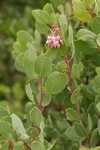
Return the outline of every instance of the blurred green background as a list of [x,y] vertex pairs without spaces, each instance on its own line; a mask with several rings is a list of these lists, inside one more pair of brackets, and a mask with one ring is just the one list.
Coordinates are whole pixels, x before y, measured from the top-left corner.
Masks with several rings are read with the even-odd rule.
[[24,30],[34,35],[35,23],[35,21],[32,15],[32,10],[35,9],[42,9],[45,4],[49,2],[50,4],[51,2],[56,11],[57,9],[57,7],[62,4],[66,4],[64,3],[70,0],[67,0],[21,0],[0,0],[0,106],[9,106],[13,112],[18,114],[21,115],[21,114],[24,110],[24,105],[28,100],[25,93],[25,88],[26,80],[25,75],[17,71],[14,67],[14,61],[12,57],[11,53],[13,49],[13,43],[16,39],[17,35],[17,31],[22,30]]
[[7,105],[16,113],[21,115],[24,109],[23,104],[27,102],[28,99],[27,98],[25,95],[25,80],[26,82],[25,76],[17,71],[14,67],[13,59],[11,55],[11,52],[13,48],[13,43],[16,39],[16,37],[17,31],[22,30],[23,30],[27,31],[32,34],[34,33],[34,19],[32,15],[32,9],[41,8],[48,2],[50,1],[48,0],[0,0],[0,104],[1,106],[5,106]]

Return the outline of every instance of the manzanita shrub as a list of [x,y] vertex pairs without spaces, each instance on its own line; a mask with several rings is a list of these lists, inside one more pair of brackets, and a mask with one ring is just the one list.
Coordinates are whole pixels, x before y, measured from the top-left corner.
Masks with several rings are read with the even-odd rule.
[[96,150],[100,150],[100,77],[100,0],[72,0],[72,2],[68,2],[61,5],[54,9],[52,5],[48,3],[44,6],[43,10],[33,10],[32,13],[36,22],[34,35],[31,35],[25,31],[19,31],[17,34],[17,39],[14,44],[12,54],[15,61],[15,67],[27,76],[26,87],[26,93],[30,101],[25,105],[25,113],[22,120],[16,115],[11,112],[7,106],[7,109],[0,107],[0,135],[1,149],[4,150],[89,150],[87,149]]

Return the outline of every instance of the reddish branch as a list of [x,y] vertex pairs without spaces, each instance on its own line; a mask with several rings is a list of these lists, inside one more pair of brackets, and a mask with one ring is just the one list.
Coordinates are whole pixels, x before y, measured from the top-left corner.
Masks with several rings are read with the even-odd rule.
[[39,81],[40,89],[40,102],[39,106],[38,106],[41,112],[43,112],[44,108],[42,104],[43,96],[44,95],[42,89],[42,76]]
[[14,146],[14,143],[10,140],[6,141],[8,142],[9,146],[10,149],[13,150]]
[[26,150],[31,150],[30,146],[24,141],[23,142],[24,147],[25,145]]
[[92,148],[91,147],[90,141],[88,135],[86,139],[87,140],[88,146],[88,148]]
[[72,84],[73,80],[72,82],[71,71],[71,67],[70,60],[67,55],[65,58],[65,61],[68,67],[67,73],[69,77],[69,79],[70,81],[68,85],[70,89],[72,94],[73,94],[74,90],[73,83]]
[[[73,81],[71,75],[71,66],[70,61],[71,61],[68,56],[69,55],[66,55],[65,60],[66,63],[68,67],[67,73],[69,77],[69,81],[70,79],[68,86],[71,91],[72,95],[74,92]],[[79,119],[80,121],[80,115],[79,108],[79,104],[77,102],[75,108],[76,106],[76,112],[78,113]]]
[[[65,58],[65,61],[68,67],[67,73],[69,77],[69,81],[70,79],[68,86],[71,91],[72,95],[74,91],[73,82],[71,75],[71,66],[70,61],[71,61],[68,56],[68,54]],[[76,106],[76,113],[77,111],[79,118],[79,122],[80,120],[80,115],[79,108],[79,104],[77,102],[75,108]],[[91,148],[89,137],[87,136],[86,138],[88,145],[89,148]],[[88,79],[87,77],[87,81],[88,83]]]

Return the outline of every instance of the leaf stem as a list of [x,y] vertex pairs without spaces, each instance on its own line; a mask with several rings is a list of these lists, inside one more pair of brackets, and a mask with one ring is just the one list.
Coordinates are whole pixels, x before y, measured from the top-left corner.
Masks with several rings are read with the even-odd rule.
[[39,81],[40,89],[40,101],[39,108],[42,113],[44,109],[44,108],[42,104],[43,95],[42,86],[42,76]]
[[[68,56],[67,54],[65,57],[65,61],[68,67],[67,73],[69,77],[69,81],[70,79],[68,86],[71,91],[72,95],[74,93],[74,89],[73,82],[71,75],[71,66],[70,61],[71,61]],[[80,121],[80,115],[79,108],[79,104],[77,102],[75,108],[76,106],[76,112],[78,113],[79,119]]]
[[87,135],[86,141],[87,139],[88,147],[89,148],[91,148],[90,140],[88,136]]

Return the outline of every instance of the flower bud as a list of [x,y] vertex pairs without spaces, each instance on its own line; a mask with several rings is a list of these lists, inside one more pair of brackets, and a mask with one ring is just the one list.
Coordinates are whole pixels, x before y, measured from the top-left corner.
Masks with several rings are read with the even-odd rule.
[[62,43],[63,46],[63,41],[61,40],[59,35],[55,36],[53,35],[49,35],[51,36],[48,36],[46,43],[49,47],[55,48],[59,48]]

